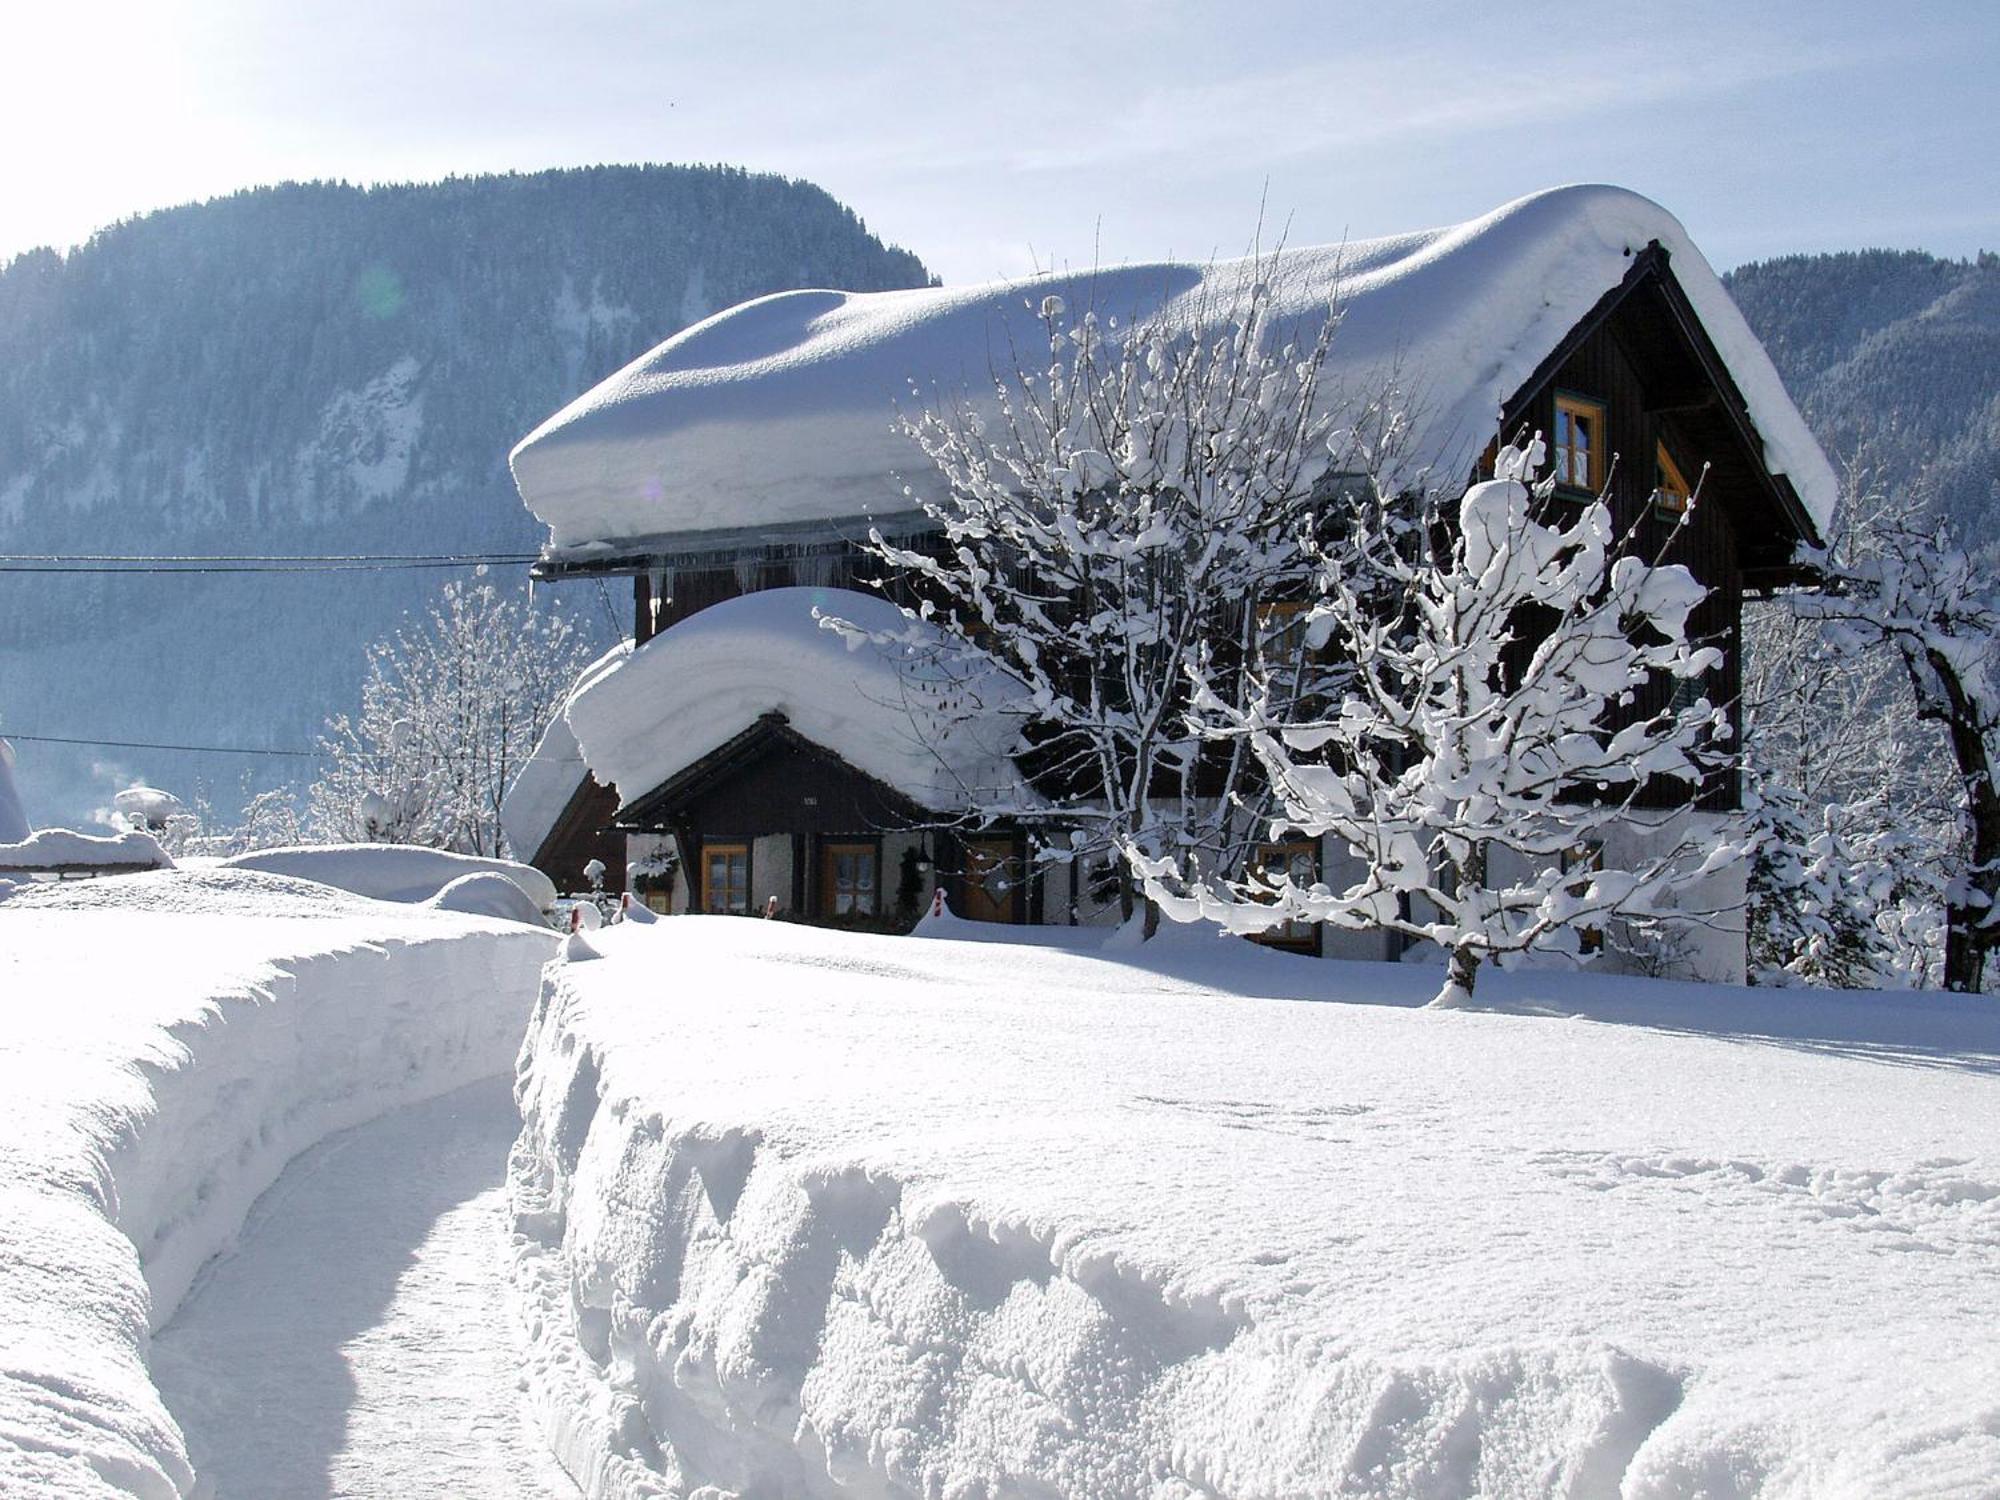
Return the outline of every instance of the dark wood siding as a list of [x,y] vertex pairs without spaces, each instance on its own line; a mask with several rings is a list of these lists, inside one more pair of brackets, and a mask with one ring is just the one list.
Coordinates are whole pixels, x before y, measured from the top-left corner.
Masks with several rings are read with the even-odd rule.
[[[1688,413],[1702,409],[1669,354],[1652,341],[1665,333],[1642,306],[1631,316],[1613,315],[1582,341],[1540,387],[1511,403],[1503,430],[1508,438],[1554,432],[1555,398],[1559,389],[1604,403],[1612,465],[1608,489],[1615,523],[1640,554],[1683,565],[1711,592],[1690,619],[1691,635],[1724,651],[1724,665],[1705,685],[1710,699],[1728,705],[1733,732],[1740,734],[1741,628],[1744,587],[1738,519],[1759,513],[1761,487],[1749,475],[1750,458],[1734,435],[1716,424],[1693,421]],[[1656,446],[1663,442],[1690,484],[1699,484],[1699,500],[1680,529],[1654,507]],[[1737,806],[1740,789],[1733,773],[1705,792],[1703,802],[1716,806]],[[1672,689],[1660,682],[1635,706],[1639,713],[1663,708]],[[1663,788],[1646,802],[1664,806],[1679,797]],[[1555,506],[1578,503],[1558,496]]]

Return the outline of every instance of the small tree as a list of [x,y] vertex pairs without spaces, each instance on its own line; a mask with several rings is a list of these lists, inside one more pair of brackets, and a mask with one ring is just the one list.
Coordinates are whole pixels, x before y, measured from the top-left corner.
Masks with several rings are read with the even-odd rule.
[[1853,654],[1885,645],[1895,651],[1921,718],[1943,728],[1957,769],[1960,853],[1947,890],[1944,978],[1949,989],[1976,993],[1983,987],[1988,956],[2000,939],[2000,790],[1993,779],[2000,762],[2000,582],[1990,561],[1978,560],[1957,544],[1945,522],[1908,514],[1888,518],[1874,528],[1863,549],[1845,558],[1822,553],[1811,557],[1828,584],[1826,593],[1799,596],[1794,605],[1804,617],[1821,622],[1835,648]]
[[[1694,790],[1727,765],[1728,716],[1704,697],[1681,692],[1649,713],[1633,707],[1654,684],[1697,686],[1721,655],[1687,640],[1687,617],[1706,592],[1686,570],[1623,554],[1605,502],[1587,503],[1566,521],[1546,518],[1552,486],[1528,487],[1545,454],[1538,437],[1529,450],[1501,450],[1494,480],[1469,489],[1453,516],[1433,498],[1377,497],[1358,506],[1350,534],[1319,551],[1314,627],[1354,674],[1345,693],[1312,718],[1287,717],[1266,697],[1241,708],[1203,688],[1196,700],[1211,736],[1249,746],[1283,806],[1274,831],[1335,838],[1360,859],[1359,877],[1342,888],[1260,876],[1220,883],[1134,849],[1134,863],[1165,912],[1184,921],[1211,917],[1238,931],[1258,931],[1291,919],[1398,932],[1440,945],[1449,959],[1437,1005],[1469,1002],[1481,961],[1539,950],[1577,952],[1581,929],[1688,920],[1680,901],[1710,874],[1747,853],[1747,841],[1727,827],[1696,831],[1677,809],[1646,808],[1643,793],[1666,782]],[[1620,867],[1599,865],[1614,824],[1652,832],[1652,850]]]
[[500,817],[502,799],[581,670],[588,645],[579,630],[557,612],[534,608],[525,593],[503,593],[489,583],[448,583],[420,626],[405,626],[369,648],[359,716],[336,716],[321,739],[326,768],[310,792],[310,820],[321,837],[429,844],[468,853],[505,855],[509,852]]
[[[1048,363],[996,375],[991,409],[968,398],[942,401],[904,425],[945,482],[941,499],[908,491],[943,535],[938,552],[896,546],[871,533],[871,550],[925,598],[918,614],[944,627],[958,666],[996,665],[1029,685],[1027,735],[1041,786],[1066,789],[1057,806],[983,807],[1044,829],[1049,857],[1084,862],[1133,846],[1223,871],[1240,870],[1264,792],[1243,744],[1213,745],[1189,724],[1190,668],[1199,665],[1211,696],[1243,703],[1255,679],[1267,694],[1306,692],[1313,662],[1281,617],[1309,589],[1311,532],[1329,477],[1351,463],[1386,407],[1353,413],[1337,428],[1319,381],[1337,319],[1329,312],[1307,333],[1276,326],[1269,287],[1248,277],[1231,303],[1120,327],[1089,308],[1075,317],[1058,296],[1039,304]],[[1134,890],[1127,879],[1120,893],[1128,916]]]
[[[1804,596],[1792,595],[1746,611],[1743,706],[1755,793],[1749,807],[1761,837],[1750,884],[1748,920],[1752,982],[1905,986],[1941,981],[1945,898],[1959,836],[1958,777],[1940,726],[1919,718],[1897,650],[1884,638],[1832,640]],[[1850,461],[1828,552],[1841,560],[1874,554],[1880,527],[1901,523],[1878,491],[1865,456]]]

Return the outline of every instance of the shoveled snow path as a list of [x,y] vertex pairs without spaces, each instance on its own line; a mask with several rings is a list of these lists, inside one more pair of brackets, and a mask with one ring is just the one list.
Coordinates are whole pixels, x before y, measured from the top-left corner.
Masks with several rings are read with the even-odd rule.
[[506,1242],[503,1181],[508,1150],[519,1124],[506,1079],[493,1079],[335,1135],[297,1159],[252,1210],[236,1251],[213,1265],[153,1343],[151,1368],[170,1409],[186,1432],[197,1471],[218,1500],[435,1495],[569,1500],[575,1493],[521,1410],[519,1340],[502,1283]]

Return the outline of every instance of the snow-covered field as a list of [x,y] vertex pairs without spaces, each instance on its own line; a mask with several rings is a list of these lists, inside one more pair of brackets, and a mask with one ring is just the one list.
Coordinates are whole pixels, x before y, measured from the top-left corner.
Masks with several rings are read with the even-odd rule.
[[148,1335],[171,1317],[202,1265],[232,1242],[252,1204],[290,1160],[331,1133],[506,1070],[553,935],[514,923],[379,902],[286,877],[246,870],[166,871],[96,882],[19,888],[0,903],[0,1459],[0,1495],[175,1497],[194,1484],[185,1443],[146,1371]]
[[842,936],[757,921],[692,918],[590,935],[605,958],[550,968],[520,1065],[525,1128],[510,1168],[534,1404],[558,1454],[591,1495],[928,1496],[1888,1496],[2000,1494],[2000,1010],[1980,999],[1757,992],[1572,976],[1490,976],[1480,994],[1497,1012],[1422,1012],[1434,972],[1300,960],[1179,933],[1129,954]]

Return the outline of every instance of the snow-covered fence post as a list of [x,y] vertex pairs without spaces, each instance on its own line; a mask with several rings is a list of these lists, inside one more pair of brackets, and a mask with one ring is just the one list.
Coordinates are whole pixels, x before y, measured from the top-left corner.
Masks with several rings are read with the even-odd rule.
[[1822,622],[1836,646],[1854,652],[1885,642],[1896,650],[1921,717],[1942,726],[1958,771],[1963,862],[1947,888],[1946,987],[1963,993],[1982,990],[1989,955],[2000,941],[2000,792],[1994,778],[2000,763],[2000,582],[1991,563],[1975,560],[1950,534],[1944,523],[1901,518],[1877,526],[1868,553],[1846,561],[1821,553],[1808,557],[1828,584],[1826,593],[1799,596],[1794,606],[1804,617]]
[[[1180,920],[1214,919],[1241,933],[1301,919],[1352,929],[1389,929],[1440,945],[1450,962],[1437,1005],[1469,1001],[1481,963],[1530,951],[1578,951],[1580,932],[1615,919],[1640,927],[1712,916],[1693,904],[1698,885],[1749,852],[1739,819],[1690,816],[1700,789],[1731,764],[1727,710],[1689,692],[1721,661],[1718,650],[1688,640],[1687,619],[1706,591],[1682,566],[1657,566],[1625,551],[1602,499],[1550,519],[1550,486],[1528,483],[1543,459],[1541,441],[1500,452],[1494,480],[1469,489],[1453,516],[1433,498],[1366,496],[1357,503],[1348,533],[1318,550],[1318,592],[1309,628],[1352,671],[1346,688],[1307,718],[1270,696],[1239,706],[1201,686],[1195,703],[1212,737],[1249,746],[1279,802],[1272,833],[1334,838],[1360,859],[1362,875],[1344,889],[1260,875],[1225,882],[1135,849],[1132,860],[1165,913]],[[1602,862],[1613,829],[1651,835],[1651,847],[1615,865]],[[1682,787],[1672,806],[1649,806],[1648,789]],[[1650,688],[1665,702],[1647,712],[1637,705]]]

